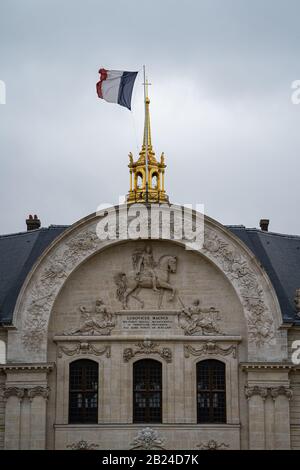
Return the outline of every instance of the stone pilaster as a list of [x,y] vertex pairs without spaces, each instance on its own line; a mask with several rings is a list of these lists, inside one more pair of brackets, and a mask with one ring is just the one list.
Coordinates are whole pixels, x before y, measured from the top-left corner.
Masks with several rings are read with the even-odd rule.
[[246,387],[245,392],[246,396],[248,400],[249,418],[249,447],[251,450],[258,449],[265,449],[265,414],[264,410],[265,400],[268,395],[267,388],[258,386],[251,387]]
[[25,392],[24,388],[16,387],[8,387],[4,389],[4,398],[6,402],[5,411],[5,449],[11,449],[15,450],[20,449],[21,413],[21,402],[24,396]]
[[44,387],[38,386],[28,390],[28,396],[31,402],[30,413],[31,421],[30,446],[30,450],[45,449],[46,443],[46,411],[47,401],[49,394],[49,387]]
[[284,386],[280,386],[271,388],[270,392],[272,397],[274,401],[274,445],[275,449],[290,449],[290,406],[289,401],[292,396],[292,392],[290,388]]

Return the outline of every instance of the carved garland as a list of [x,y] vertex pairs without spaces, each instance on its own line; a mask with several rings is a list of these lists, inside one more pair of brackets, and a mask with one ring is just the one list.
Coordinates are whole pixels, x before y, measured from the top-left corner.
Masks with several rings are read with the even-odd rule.
[[97,347],[93,344],[86,342],[78,342],[75,346],[70,348],[60,345],[58,347],[58,357],[61,358],[64,354],[68,356],[72,356],[80,354],[86,354],[99,356],[101,355],[105,355],[108,359],[111,355],[111,350],[110,346],[106,346],[100,349],[96,348]]
[[[38,352],[47,335],[47,321],[53,304],[59,290],[65,279],[81,261],[98,250],[101,243],[96,234],[94,227],[94,231],[90,229],[79,233],[71,238],[63,245],[58,247],[54,253],[49,258],[46,264],[31,290],[30,295],[23,310],[27,312],[22,330],[22,340],[26,350]],[[271,340],[274,336],[274,326],[271,319],[270,313],[266,307],[263,292],[254,272],[249,266],[246,259],[225,241],[219,237],[211,230],[206,229],[204,246],[202,252],[215,262],[221,268],[236,287],[240,295],[247,317],[249,340],[259,346]]]
[[231,355],[235,358],[236,358],[236,351],[237,349],[235,345],[231,345],[227,347],[223,347],[218,345],[216,342],[212,341],[208,342],[205,342],[201,347],[197,349],[190,345],[185,345],[184,348],[184,354],[187,359],[191,356],[189,355],[198,356],[205,355],[209,354],[220,355],[224,356]]
[[124,362],[127,362],[137,355],[142,354],[150,355],[153,354],[157,354],[169,363],[172,362],[172,352],[170,348],[165,347],[160,349],[158,343],[151,341],[146,340],[142,342],[137,343],[136,345],[138,349],[134,350],[131,348],[126,348],[123,353],[123,358]]

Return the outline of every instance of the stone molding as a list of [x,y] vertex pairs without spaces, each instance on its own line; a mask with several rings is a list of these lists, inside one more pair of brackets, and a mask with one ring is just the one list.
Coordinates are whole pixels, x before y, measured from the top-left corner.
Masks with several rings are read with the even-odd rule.
[[243,371],[254,370],[281,370],[279,369],[286,370],[291,370],[296,368],[295,364],[289,363],[275,363],[269,362],[271,363],[240,363],[240,365]]
[[195,356],[210,355],[210,354],[223,356],[232,355],[233,358],[236,358],[237,350],[237,345],[231,345],[227,347],[220,346],[219,344],[213,341],[206,341],[201,347],[197,349],[190,345],[184,345],[184,354],[185,358],[189,358],[191,355]]
[[172,352],[170,348],[164,347],[159,349],[159,344],[149,340],[145,340],[140,342],[136,344],[137,349],[129,348],[125,348],[123,352],[123,358],[124,362],[128,362],[137,355],[143,354],[148,355],[157,354],[168,363],[172,362]]
[[270,397],[274,399],[274,400],[280,395],[286,396],[289,400],[292,398],[292,389],[288,387],[284,386],[271,387],[265,386],[246,386],[245,389],[245,393],[246,397],[248,400],[253,396],[261,396],[264,400],[268,397]]
[[0,370],[7,371],[21,371],[42,372],[46,372],[48,373],[52,371],[55,366],[55,364],[54,363],[42,364],[34,363],[30,364],[26,363],[27,364],[17,363],[9,363],[11,364],[5,363],[7,364],[0,364]]

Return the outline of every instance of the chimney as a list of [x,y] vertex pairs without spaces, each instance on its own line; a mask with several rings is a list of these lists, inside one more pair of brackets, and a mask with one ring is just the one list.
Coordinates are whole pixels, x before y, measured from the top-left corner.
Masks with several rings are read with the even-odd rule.
[[268,231],[269,223],[270,222],[269,219],[261,219],[260,222],[260,227],[262,231],[266,231],[266,232]]
[[28,219],[26,219],[27,231],[36,230],[34,229],[39,229],[41,225],[41,221],[40,220],[37,216],[38,215],[31,216],[33,215],[29,215]]

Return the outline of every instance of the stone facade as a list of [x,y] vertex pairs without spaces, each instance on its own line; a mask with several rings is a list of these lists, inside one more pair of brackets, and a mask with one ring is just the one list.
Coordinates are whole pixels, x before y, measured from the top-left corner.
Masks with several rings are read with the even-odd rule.
[[[295,328],[283,328],[280,307],[272,285],[263,269],[245,245],[222,226],[207,217],[205,221],[204,246],[200,251],[187,250],[183,241],[168,239],[126,240],[99,240],[95,232],[100,216],[92,215],[73,225],[48,248],[28,275],[15,307],[14,326],[7,331],[7,364],[0,366],[0,445],[7,449],[72,449],[79,448],[118,449],[149,448],[172,449],[287,449],[300,447],[299,372],[291,361],[290,338],[300,339],[300,332]],[[137,360],[153,358],[162,364],[162,424],[133,424],[132,375],[133,365]],[[76,359],[89,359],[97,363],[99,373],[98,424],[69,424],[69,366]],[[207,359],[215,359],[224,363],[226,372],[226,422],[221,424],[197,424],[196,363]],[[143,262],[150,274],[143,279]],[[178,206],[174,216],[182,217]]]

